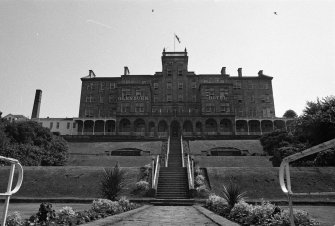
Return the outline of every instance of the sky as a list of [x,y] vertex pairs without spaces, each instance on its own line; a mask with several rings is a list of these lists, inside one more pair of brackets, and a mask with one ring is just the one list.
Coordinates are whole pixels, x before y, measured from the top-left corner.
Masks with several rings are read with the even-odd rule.
[[263,70],[265,74],[273,77],[272,81],[276,116],[281,117],[287,109],[293,109],[300,116],[307,102],[335,94],[335,1],[331,0],[285,0],[280,1],[268,0],[147,0],[99,0],[95,1],[73,0],[0,0],[0,109],[4,116],[8,114],[22,114],[30,118],[36,89],[43,90],[40,117],[78,117],[81,87],[81,78],[88,75],[89,70],[93,70],[97,77],[119,77],[123,72],[123,67],[128,66],[131,74],[153,74],[157,71],[161,71],[161,56],[164,46],[167,51],[174,51],[174,33],[179,36],[181,43],[176,43],[175,51],[182,51],[186,46],[189,56],[189,70],[199,74],[219,74],[222,67],[226,67],[228,75],[237,76],[238,67],[243,68],[243,76],[257,76],[258,70]]

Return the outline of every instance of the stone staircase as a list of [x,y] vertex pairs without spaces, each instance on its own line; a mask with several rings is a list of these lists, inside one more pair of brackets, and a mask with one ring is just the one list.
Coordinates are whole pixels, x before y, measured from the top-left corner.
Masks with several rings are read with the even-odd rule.
[[159,205],[192,205],[195,201],[189,197],[188,181],[187,172],[187,168],[182,166],[182,158],[180,142],[180,138],[171,138],[170,143],[170,150],[168,163],[168,167],[161,167],[160,169],[157,188],[156,201],[152,204]]

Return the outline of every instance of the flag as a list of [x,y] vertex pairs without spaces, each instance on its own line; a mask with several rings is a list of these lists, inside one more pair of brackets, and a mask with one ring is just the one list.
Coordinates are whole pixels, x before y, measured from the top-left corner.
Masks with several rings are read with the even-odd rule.
[[180,44],[181,42],[178,36],[175,34],[175,37]]

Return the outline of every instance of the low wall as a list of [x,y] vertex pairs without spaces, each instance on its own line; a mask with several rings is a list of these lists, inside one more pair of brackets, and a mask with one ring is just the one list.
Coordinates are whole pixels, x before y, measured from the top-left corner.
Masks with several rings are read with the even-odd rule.
[[[100,187],[100,179],[104,171],[104,167],[24,167],[24,174],[23,183],[19,191],[12,197],[42,198],[96,198],[101,197],[99,189]],[[123,167],[121,168],[127,171],[126,181],[127,185],[124,193],[128,195],[136,182],[139,172],[139,168],[129,167],[127,168]],[[0,193],[5,192],[6,191],[10,167],[0,167]],[[13,184],[16,184],[16,178]]]
[[141,167],[145,165],[150,164],[152,159],[152,156],[107,156],[75,155],[71,155],[68,160],[67,163],[68,166],[92,166],[107,167],[111,167],[115,165],[117,161],[121,167]]

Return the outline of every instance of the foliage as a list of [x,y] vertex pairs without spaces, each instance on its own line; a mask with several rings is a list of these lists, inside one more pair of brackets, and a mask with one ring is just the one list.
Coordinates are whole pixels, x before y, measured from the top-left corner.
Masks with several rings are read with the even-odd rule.
[[296,142],[295,138],[290,134],[284,131],[278,131],[280,130],[267,134],[263,135],[260,139],[260,141],[263,147],[263,150],[269,154],[269,155],[273,155],[275,149],[278,148],[285,146],[289,146],[288,145]]
[[38,224],[37,223],[44,225],[48,225],[56,221],[56,214],[54,209],[53,211],[52,204],[50,203],[41,203],[37,214],[31,216],[29,220],[30,223]]
[[227,185],[223,185],[223,189],[222,194],[223,192],[223,198],[227,201],[228,205],[229,208],[232,209],[236,203],[237,203],[243,200],[246,196],[246,192],[242,192],[242,191],[238,184],[235,183],[231,180],[230,179]]
[[57,221],[61,223],[63,223],[64,221],[64,223],[69,221],[71,217],[72,218],[76,216],[76,215],[75,211],[71,208],[73,207],[66,206],[62,208],[58,211],[57,216],[58,220]]
[[283,116],[285,118],[296,118],[298,116],[294,110],[289,109],[289,110],[286,111]]
[[119,212],[121,212],[121,208],[118,202],[116,201],[112,201],[108,199],[99,199],[93,201],[91,209],[96,212],[99,213],[104,213],[115,214]]
[[222,216],[225,216],[229,214],[230,209],[229,209],[227,201],[221,197],[214,194],[211,194],[206,201],[205,207],[214,212]]
[[8,215],[6,219],[6,225],[9,226],[19,226],[24,224],[24,222],[22,218],[20,213],[17,211],[14,212],[9,214]]
[[68,155],[68,149],[67,142],[62,138],[52,134],[49,129],[43,127],[36,122],[32,121],[28,121],[24,122],[18,122],[12,123],[4,122],[0,122],[0,155],[1,155],[18,159],[23,165],[32,166],[37,166],[41,165],[48,166],[56,166],[65,165]]
[[205,184],[205,177],[202,175],[200,174],[196,176],[195,179],[195,183],[196,187],[197,187],[201,186]]
[[196,187],[197,196],[201,198],[208,197],[209,193],[209,191],[206,186],[207,185],[202,185],[198,187]]
[[335,138],[335,96],[332,96],[321,99],[319,99],[315,102],[307,102],[307,105],[303,112],[303,115],[298,118],[296,126],[296,135],[302,140],[307,140],[313,146],[329,140]]
[[148,165],[143,166],[140,168],[139,181],[149,181],[150,172],[151,166],[150,164],[146,164]]
[[317,156],[314,161],[314,165],[317,166],[335,166],[335,146],[333,149],[329,149],[329,150],[318,153]]
[[[291,155],[305,150],[307,147],[306,145],[297,143],[299,144],[294,144],[287,146],[281,147],[274,150],[273,156],[271,159],[273,166],[278,167],[279,167],[281,163],[284,158]],[[304,158],[291,163],[291,165],[296,166],[307,166],[308,164],[313,165],[313,159],[316,157],[314,156],[308,156]]]
[[101,193],[103,197],[112,200],[116,200],[116,198],[121,191],[122,191],[125,186],[125,178],[126,172],[120,168],[118,163],[117,162],[115,166],[112,170],[105,169],[101,182]]
[[139,191],[148,191],[149,189],[149,183],[147,181],[141,180],[137,182],[136,185],[136,190]]

